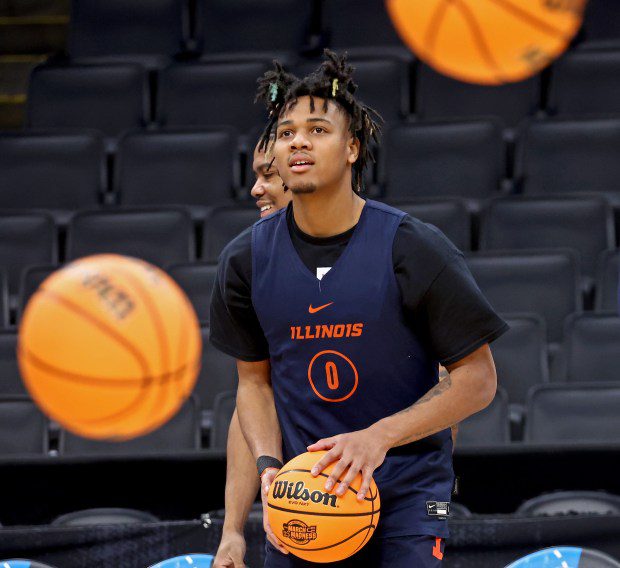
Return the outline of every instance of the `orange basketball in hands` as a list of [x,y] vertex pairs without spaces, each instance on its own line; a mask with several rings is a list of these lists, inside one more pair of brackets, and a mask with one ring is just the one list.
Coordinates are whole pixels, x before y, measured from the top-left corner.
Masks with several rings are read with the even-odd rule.
[[292,554],[309,561],[320,563],[334,562],[351,556],[361,549],[371,538],[377,526],[380,510],[380,500],[377,487],[373,479],[368,493],[362,502],[357,500],[357,493],[363,480],[359,473],[343,497],[338,497],[333,490],[328,493],[324,487],[328,476],[337,462],[331,464],[315,478],[310,474],[310,470],[326,452],[320,451],[301,454],[284,465],[270,486],[268,498],[268,514],[270,526],[277,537]]
[[143,261],[107,253],[80,259],[55,272],[43,282],[27,305],[19,330],[18,347],[19,367],[25,384],[33,399],[48,416],[78,435],[98,439],[123,440],[146,434],[162,425],[176,413],[192,391],[200,365],[201,337],[197,317],[185,294],[165,272]]
[[407,45],[426,63],[441,73],[466,82],[494,85],[523,80],[539,72],[564,51],[580,27],[587,0],[387,0],[388,12],[399,34]]

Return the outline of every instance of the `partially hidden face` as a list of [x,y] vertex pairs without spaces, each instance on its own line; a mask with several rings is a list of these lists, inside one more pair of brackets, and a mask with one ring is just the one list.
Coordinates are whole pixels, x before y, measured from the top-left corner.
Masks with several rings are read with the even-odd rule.
[[314,111],[310,110],[310,96],[301,96],[293,107],[284,110],[278,122],[273,152],[277,168],[283,181],[292,192],[297,194],[310,193],[326,188],[336,187],[348,180],[350,185],[351,166],[357,159],[359,152],[359,142],[349,132],[349,115],[337,104],[329,99],[326,110],[324,110],[324,99],[314,97]]
[[259,209],[261,218],[266,216],[288,205],[292,198],[291,192],[285,192],[282,180],[274,163],[273,156],[259,150],[257,145],[253,157],[253,164],[252,168],[256,177],[256,180],[251,190],[251,194],[256,200],[256,204]]

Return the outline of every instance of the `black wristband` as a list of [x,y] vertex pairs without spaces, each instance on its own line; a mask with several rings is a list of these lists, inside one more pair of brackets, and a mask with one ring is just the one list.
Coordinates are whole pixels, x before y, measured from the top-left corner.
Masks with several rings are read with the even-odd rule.
[[262,474],[267,468],[273,468],[280,469],[284,466],[282,462],[276,458],[269,456],[264,455],[259,457],[256,462],[259,478]]

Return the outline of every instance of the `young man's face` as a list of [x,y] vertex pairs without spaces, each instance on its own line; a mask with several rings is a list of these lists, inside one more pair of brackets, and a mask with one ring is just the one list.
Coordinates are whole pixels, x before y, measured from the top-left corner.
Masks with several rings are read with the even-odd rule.
[[286,206],[291,201],[292,197],[290,192],[285,192],[282,182],[275,164],[270,165],[274,156],[267,157],[264,151],[259,151],[257,146],[254,151],[252,168],[256,177],[255,183],[251,190],[251,194],[256,200],[256,204],[260,211],[260,218],[264,217]]
[[359,142],[349,133],[349,117],[335,102],[328,101],[327,111],[323,110],[324,99],[314,98],[315,108],[313,113],[310,109],[310,96],[299,97],[296,105],[283,113],[278,122],[274,149],[275,163],[282,179],[293,194],[313,193],[325,187],[333,188],[346,182],[350,186],[352,164],[356,161],[359,151]]

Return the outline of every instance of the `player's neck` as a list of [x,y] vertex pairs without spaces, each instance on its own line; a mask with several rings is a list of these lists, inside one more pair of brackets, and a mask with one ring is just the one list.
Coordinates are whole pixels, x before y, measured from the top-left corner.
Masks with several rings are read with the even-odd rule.
[[293,213],[295,221],[301,231],[314,237],[324,238],[340,234],[350,229],[358,223],[365,201],[354,193],[350,187],[334,192],[293,195]]

